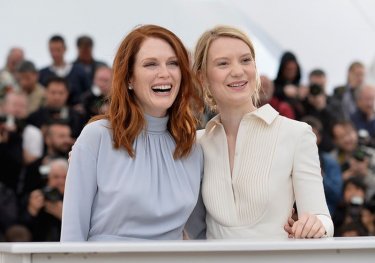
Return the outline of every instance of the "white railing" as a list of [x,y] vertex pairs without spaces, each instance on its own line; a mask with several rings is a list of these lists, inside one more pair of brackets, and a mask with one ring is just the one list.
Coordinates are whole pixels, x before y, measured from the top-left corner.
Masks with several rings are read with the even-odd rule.
[[68,262],[72,263],[85,262],[95,263],[128,262],[144,263],[148,262],[157,263],[200,262],[209,263],[213,262],[218,263],[257,262],[285,262],[289,263],[298,262],[308,263],[331,262],[346,263],[375,262],[375,237],[359,237],[357,238],[332,238],[317,240],[285,240],[281,241],[229,240],[191,241],[116,242],[54,243],[0,243],[0,263],[48,263]]

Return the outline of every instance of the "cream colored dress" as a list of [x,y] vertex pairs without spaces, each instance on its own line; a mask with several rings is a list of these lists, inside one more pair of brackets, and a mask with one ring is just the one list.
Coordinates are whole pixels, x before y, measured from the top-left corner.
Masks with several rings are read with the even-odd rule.
[[202,196],[206,208],[207,238],[287,238],[287,233],[282,229],[290,215],[295,199],[299,214],[306,212],[316,214],[323,224],[328,236],[333,236],[333,224],[326,203],[323,187],[316,138],[309,125],[280,116],[271,106],[267,104],[253,112],[246,114],[241,121],[237,137],[232,177],[230,171],[227,142],[225,132],[218,115],[207,124],[205,131],[199,135],[204,154],[204,174],[202,186]]

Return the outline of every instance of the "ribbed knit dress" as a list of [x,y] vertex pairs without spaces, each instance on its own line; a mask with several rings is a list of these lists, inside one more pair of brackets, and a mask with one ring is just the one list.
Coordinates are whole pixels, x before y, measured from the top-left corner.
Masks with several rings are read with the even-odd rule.
[[295,199],[299,215],[306,212],[317,215],[325,227],[328,236],[333,236],[333,224],[327,206],[323,189],[322,178],[316,142],[316,138],[309,125],[280,116],[269,104],[245,115],[241,121],[237,137],[232,175],[230,171],[228,147],[224,128],[220,121],[220,114],[208,123],[204,132],[200,139],[204,154],[204,174],[202,186],[202,196],[206,208],[207,238],[287,238],[287,233],[282,229],[290,215]]

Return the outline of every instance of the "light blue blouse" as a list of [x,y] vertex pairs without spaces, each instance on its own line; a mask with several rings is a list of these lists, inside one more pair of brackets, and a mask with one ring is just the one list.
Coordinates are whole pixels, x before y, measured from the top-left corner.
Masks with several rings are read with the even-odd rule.
[[174,160],[173,155],[175,143],[167,129],[168,117],[160,118],[146,116],[147,127],[136,139],[133,145],[136,154],[136,158],[130,158],[124,149],[114,149],[111,131],[107,120],[101,120],[90,123],[84,129],[74,145],[67,178],[63,206],[61,241],[106,241],[148,239],[174,240],[182,238],[183,227],[197,202],[203,168],[203,153],[197,143],[193,148],[191,154],[186,158]]

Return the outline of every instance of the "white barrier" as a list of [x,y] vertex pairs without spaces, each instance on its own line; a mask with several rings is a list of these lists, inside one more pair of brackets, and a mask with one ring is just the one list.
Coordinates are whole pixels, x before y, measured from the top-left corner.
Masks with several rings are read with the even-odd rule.
[[67,262],[71,263],[86,262],[94,263],[131,262],[144,263],[148,262],[157,263],[200,262],[209,263],[213,262],[218,263],[257,262],[285,262],[289,263],[298,262],[308,263],[331,262],[345,263],[350,262],[375,262],[375,237],[359,237],[357,238],[331,238],[319,240],[294,240],[272,241],[236,240],[188,241],[120,242],[115,242],[55,243],[0,243],[0,263],[52,263]]

